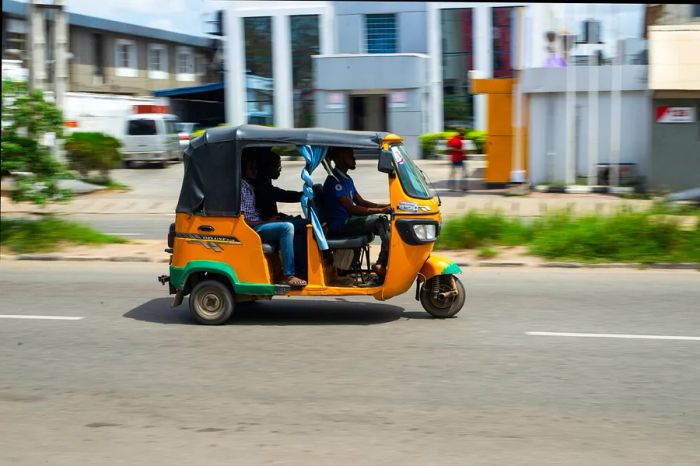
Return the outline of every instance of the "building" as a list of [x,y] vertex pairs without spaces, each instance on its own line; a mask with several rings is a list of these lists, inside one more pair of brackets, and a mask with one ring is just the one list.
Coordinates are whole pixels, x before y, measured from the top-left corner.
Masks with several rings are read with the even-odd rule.
[[514,56],[515,8],[525,3],[411,2],[243,2],[227,3],[224,17],[227,45],[225,59],[228,64],[225,81],[227,122],[234,125],[250,122],[261,102],[250,100],[249,75],[272,79],[274,93],[265,103],[272,111],[274,125],[284,127],[322,126],[340,129],[370,129],[394,131],[404,136],[410,152],[419,153],[419,134],[442,131],[445,124],[484,128],[486,119],[486,101],[484,96],[472,96],[469,87],[470,70],[483,77],[512,77],[512,60]]
[[700,5],[654,5],[647,34],[649,42],[649,88],[653,94],[653,120],[651,134],[650,187],[657,189],[680,190],[700,187],[700,55],[697,50],[700,43]]
[[[215,59],[217,48],[216,40],[206,37],[193,36],[68,12],[67,16],[70,59],[68,67],[68,91],[143,96],[151,96],[154,90],[188,85],[192,86],[220,80],[220,66]],[[2,4],[3,11],[2,46],[2,60],[21,60],[25,68],[29,68],[31,44],[30,26],[27,19],[29,5],[18,1],[4,0]]]
[[[66,16],[68,49],[67,71],[63,77],[65,91],[56,94],[64,99],[56,102],[63,110],[65,119],[71,121],[79,130],[98,131],[121,137],[124,130],[123,120],[137,104],[164,103],[164,99],[152,97],[157,90],[183,87],[197,88],[221,81],[221,45],[219,40],[167,31],[68,12]],[[31,34],[30,4],[7,0],[3,4],[3,24],[2,49],[3,75],[14,79],[29,80],[36,86],[44,88],[50,98],[54,98],[53,90],[59,85],[52,63],[57,63],[53,56],[58,35],[50,34]],[[201,91],[196,100],[191,97],[171,99],[171,109],[185,121],[194,121],[213,126],[224,121],[223,100],[223,85],[219,84],[218,90],[208,94]],[[48,31],[56,30],[56,9],[61,7],[60,2],[54,2],[57,6],[35,10],[40,24],[45,23],[49,25]],[[48,66],[34,67],[34,75],[28,72],[32,60]],[[39,59],[36,50],[40,48],[45,60]],[[35,82],[35,76],[41,76],[40,82]]]

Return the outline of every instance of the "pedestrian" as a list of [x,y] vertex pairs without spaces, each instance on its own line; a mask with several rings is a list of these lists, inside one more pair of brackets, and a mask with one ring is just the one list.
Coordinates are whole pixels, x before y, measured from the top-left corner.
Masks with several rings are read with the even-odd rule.
[[448,140],[447,145],[449,151],[451,164],[449,185],[454,192],[460,190],[456,187],[457,181],[457,171],[461,172],[459,185],[465,193],[468,191],[468,186],[467,173],[465,161],[465,156],[463,148],[464,136],[465,132],[464,128],[456,128],[457,134]]

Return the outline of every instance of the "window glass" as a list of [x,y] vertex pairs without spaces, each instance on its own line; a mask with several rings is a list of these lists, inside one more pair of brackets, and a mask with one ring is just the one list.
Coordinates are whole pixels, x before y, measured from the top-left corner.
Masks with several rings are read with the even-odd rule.
[[177,56],[177,72],[181,74],[190,74],[194,73],[194,62],[192,50],[188,47],[178,47]]
[[402,144],[391,145],[395,168],[404,191],[408,195],[415,198],[424,199],[429,199],[433,197],[423,176],[423,175],[410,158]]
[[273,121],[273,97],[272,51],[271,32],[271,17],[246,17],[244,21],[245,49],[246,63],[246,92],[248,123],[272,125]]
[[397,47],[396,14],[370,14],[366,16],[366,31],[367,53],[397,53]]
[[311,127],[315,126],[315,119],[312,60],[312,56],[320,53],[319,42],[319,15],[306,15],[304,16],[292,16],[290,21],[291,31],[292,66],[293,97],[294,103],[294,127]]
[[493,44],[492,48],[493,78],[506,77],[512,77],[511,57],[512,53],[512,42],[514,7],[498,7],[492,9],[492,22]]
[[160,45],[154,45],[149,48],[149,70],[154,71],[167,71],[167,60],[165,47]]
[[129,120],[127,134],[136,136],[145,135],[157,135],[156,121],[152,119],[139,119],[137,120]]
[[470,92],[468,72],[473,69],[473,16],[472,9],[441,9],[442,50],[443,100],[443,118],[445,127],[473,127],[473,97]]
[[171,134],[178,133],[177,122],[176,120],[169,119],[165,119],[165,130],[167,134]]

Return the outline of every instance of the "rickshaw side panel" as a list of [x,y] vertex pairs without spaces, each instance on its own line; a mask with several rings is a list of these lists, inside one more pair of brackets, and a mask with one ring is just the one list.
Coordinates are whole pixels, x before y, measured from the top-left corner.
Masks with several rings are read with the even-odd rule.
[[184,268],[192,261],[210,261],[228,264],[234,272],[239,282],[272,285],[267,261],[262,250],[262,244],[259,236],[244,220],[243,216],[235,217],[220,217],[193,215],[179,212],[176,216],[176,233],[171,267]]

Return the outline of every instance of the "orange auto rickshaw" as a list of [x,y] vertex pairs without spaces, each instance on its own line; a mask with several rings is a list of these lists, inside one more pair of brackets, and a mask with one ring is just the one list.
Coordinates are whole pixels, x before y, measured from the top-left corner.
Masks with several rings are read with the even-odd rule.
[[[200,324],[219,325],[228,321],[238,303],[284,296],[372,296],[380,301],[405,293],[415,283],[415,296],[426,311],[436,318],[454,317],[465,304],[465,289],[457,276],[462,270],[454,262],[431,254],[441,226],[440,202],[421,171],[409,157],[400,136],[384,132],[349,131],[314,128],[308,129],[282,129],[251,125],[245,125],[233,128],[212,128],[191,141],[184,153],[184,175],[175,218],[168,235],[169,273],[158,278],[175,295],[173,305],[178,307],[189,294],[189,309]],[[308,283],[303,289],[280,284],[281,264],[278,245],[262,242],[256,231],[247,224],[240,206],[242,169],[241,165],[242,151],[250,147],[288,147],[299,152],[306,162],[301,174],[303,195],[301,200],[306,224]],[[314,184],[311,174],[320,166],[331,175],[331,166],[325,155],[329,147],[345,147],[377,156],[377,181],[384,180],[388,183],[391,209],[389,216],[391,233],[385,279],[380,285],[369,280],[371,235],[344,237],[329,237],[322,204],[321,184]]]

